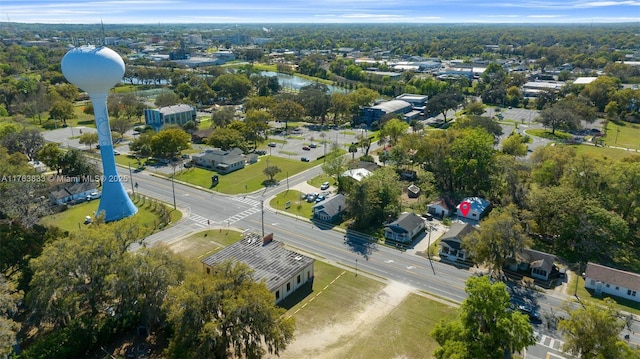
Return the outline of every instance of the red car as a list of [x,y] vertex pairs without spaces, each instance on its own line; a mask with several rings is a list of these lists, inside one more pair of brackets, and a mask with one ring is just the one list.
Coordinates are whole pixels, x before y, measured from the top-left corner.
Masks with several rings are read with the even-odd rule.
[[302,147],[303,150],[309,151],[310,149],[310,147],[306,146]]

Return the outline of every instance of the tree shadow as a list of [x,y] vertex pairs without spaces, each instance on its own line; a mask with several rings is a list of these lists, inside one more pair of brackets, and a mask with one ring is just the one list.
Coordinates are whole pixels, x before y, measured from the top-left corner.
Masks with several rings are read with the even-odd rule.
[[352,230],[348,230],[344,237],[344,241],[343,244],[351,251],[358,254],[363,256],[367,260],[372,254],[378,250],[376,242],[370,237],[361,233]]

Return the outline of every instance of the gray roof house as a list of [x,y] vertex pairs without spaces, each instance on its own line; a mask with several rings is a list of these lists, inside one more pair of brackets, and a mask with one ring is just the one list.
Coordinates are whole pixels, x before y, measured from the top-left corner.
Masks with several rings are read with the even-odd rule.
[[621,270],[594,263],[588,262],[585,272],[585,288],[593,290],[597,296],[603,293],[637,302],[640,302],[640,274]]
[[413,238],[425,228],[425,219],[411,212],[406,212],[400,215],[398,219],[386,225],[384,231],[386,239],[406,243],[411,242]]
[[556,259],[555,255],[531,249],[524,249],[519,255],[518,253],[516,262],[508,265],[508,268],[512,270],[528,271],[531,277],[543,280],[549,280],[549,277],[554,269],[554,263]]
[[442,259],[455,260],[459,260],[463,261],[468,260],[468,254],[462,247],[462,239],[467,235],[478,230],[468,223],[461,223],[457,222],[452,224],[450,228],[440,239],[440,246],[439,255]]
[[316,219],[328,222],[334,222],[339,220],[342,214],[346,207],[346,197],[342,194],[338,194],[332,197],[313,206],[312,210],[313,212],[313,218]]
[[90,194],[97,191],[96,184],[93,182],[77,182],[75,183],[68,183],[57,187],[57,189],[52,191],[49,196],[51,202],[56,205],[60,205],[80,201],[85,201]]
[[201,261],[207,274],[210,274],[214,266],[227,260],[243,262],[254,270],[253,279],[258,282],[263,281],[274,296],[276,304],[291,294],[297,289],[307,283],[313,283],[314,275],[314,259],[285,248],[283,243],[273,240],[273,232],[264,237],[254,233],[247,233],[241,240],[206,258]]
[[243,151],[237,147],[230,150],[224,150],[217,148],[212,149],[208,149],[198,154],[192,155],[192,162],[197,166],[212,169],[221,174],[225,174],[244,168],[245,164],[245,157]]

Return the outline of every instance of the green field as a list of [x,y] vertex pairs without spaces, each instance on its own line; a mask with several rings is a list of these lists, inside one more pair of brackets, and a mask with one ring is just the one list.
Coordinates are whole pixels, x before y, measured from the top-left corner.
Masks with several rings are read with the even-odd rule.
[[229,194],[235,194],[252,192],[263,188],[268,178],[263,172],[267,166],[277,166],[282,171],[273,178],[281,184],[281,186],[285,184],[287,176],[291,176],[317,165],[320,161],[303,162],[298,159],[294,160],[266,155],[268,156],[261,156],[257,163],[248,165],[243,169],[224,175],[219,175],[219,182],[217,186],[211,187],[212,182],[211,177],[217,173],[213,171],[200,168],[196,168],[182,169],[176,173],[176,179],[182,181],[206,188],[211,188],[219,192]]
[[[282,211],[294,214],[306,218],[310,218],[312,214],[312,208],[316,203],[309,203],[305,200],[300,198],[303,193],[295,190],[290,190],[288,191],[280,192],[276,197],[272,199],[269,205],[273,208]],[[290,201],[290,208],[286,209],[286,203]]]
[[171,248],[189,261],[196,261],[196,265],[200,260],[240,240],[242,236],[241,232],[223,229],[213,229],[195,233],[181,240]]
[[605,159],[609,159],[620,160],[626,157],[639,156],[640,152],[633,152],[615,148],[586,145],[577,144],[567,145],[556,144],[556,146],[569,146],[575,149],[577,154],[590,154],[604,157]]
[[640,146],[640,124],[637,124],[620,121],[608,121],[606,127],[606,136],[604,136],[604,143],[609,146],[615,146],[624,147],[632,149],[638,149]]
[[[71,206],[65,211],[45,217],[41,220],[43,224],[56,226],[63,230],[72,233],[80,230],[86,226],[83,222],[86,216],[91,216],[93,217],[98,208],[99,199]],[[155,213],[153,208],[159,208],[157,203],[154,205],[148,198],[144,202],[139,199],[134,201],[139,210],[137,214],[133,216],[145,237],[159,229],[159,216],[156,209]],[[167,206],[170,211],[171,221],[173,223],[177,222],[182,216],[181,212],[173,210]]]

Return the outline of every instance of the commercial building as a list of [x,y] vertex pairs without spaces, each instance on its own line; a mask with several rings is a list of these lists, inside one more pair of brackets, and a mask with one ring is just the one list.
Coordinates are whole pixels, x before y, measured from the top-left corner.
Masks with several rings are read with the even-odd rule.
[[183,125],[189,121],[196,121],[196,110],[193,106],[185,104],[175,105],[166,107],[162,107],[158,109],[145,109],[144,112],[145,124],[154,128],[154,130],[158,131],[166,124],[174,124]]
[[284,248],[283,243],[273,240],[273,232],[264,237],[254,233],[245,233],[243,239],[206,258],[201,261],[207,274],[211,273],[212,267],[227,260],[231,260],[244,263],[254,270],[253,279],[257,282],[263,281],[274,296],[276,304],[307,283],[313,283],[314,275],[314,259]]

